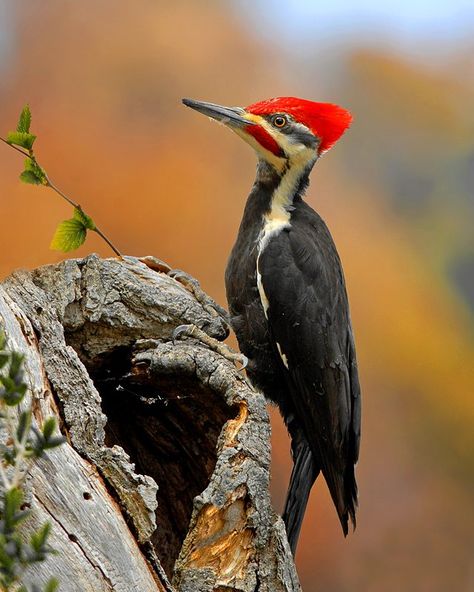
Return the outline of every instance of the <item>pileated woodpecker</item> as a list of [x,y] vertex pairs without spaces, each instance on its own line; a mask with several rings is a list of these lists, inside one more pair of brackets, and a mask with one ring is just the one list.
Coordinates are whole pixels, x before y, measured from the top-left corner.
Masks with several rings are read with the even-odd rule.
[[291,549],[295,553],[300,530],[311,488],[320,472],[324,475],[345,535],[348,531],[348,518],[355,525],[357,494],[354,466],[358,458],[360,434],[360,392],[353,335],[341,262],[328,229],[321,217],[302,200],[309,181],[309,174],[319,157],[334,145],[351,123],[352,116],[336,105],[287,97],[267,100],[243,108],[225,107],[210,103],[184,99],[184,104],[226,125],[255,149],[258,157],[257,176],[246,204],[237,239],[230,256],[225,277],[232,326],[237,336],[241,351],[248,359],[247,373],[251,382],[279,407],[292,440],[293,467],[283,516]]

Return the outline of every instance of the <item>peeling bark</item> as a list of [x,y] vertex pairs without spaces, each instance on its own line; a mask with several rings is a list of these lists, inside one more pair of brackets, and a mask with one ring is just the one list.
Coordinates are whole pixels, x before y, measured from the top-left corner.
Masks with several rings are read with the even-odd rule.
[[132,258],[102,260],[93,255],[83,260],[71,260],[30,271],[16,271],[0,285],[0,322],[7,335],[9,348],[25,353],[25,366],[36,422],[41,423],[46,416],[56,415],[68,442],[35,466],[27,483],[35,524],[50,520],[53,525],[52,543],[59,553],[30,572],[30,582],[45,582],[52,574],[61,580],[61,589],[70,592],[99,591],[252,592],[292,592],[300,589],[283,524],[272,508],[269,494],[270,428],[264,400],[225,357],[194,338],[172,343],[172,331],[181,324],[195,324],[213,339],[222,340],[227,336],[226,326],[216,308],[195,282],[181,283],[169,275],[167,265],[155,260],[144,263]]

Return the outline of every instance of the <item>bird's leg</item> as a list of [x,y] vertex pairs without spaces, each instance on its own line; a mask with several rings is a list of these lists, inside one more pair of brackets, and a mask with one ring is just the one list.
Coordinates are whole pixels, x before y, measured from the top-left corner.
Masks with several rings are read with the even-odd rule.
[[173,330],[172,337],[173,344],[178,339],[185,337],[193,337],[208,346],[209,348],[218,353],[228,360],[235,364],[240,364],[239,372],[243,370],[248,366],[248,358],[244,355],[231,349],[230,347],[210,336],[194,324],[189,324],[187,325],[181,325]]
[[183,285],[187,290],[193,294],[196,299],[203,307],[205,311],[214,316],[220,317],[227,327],[231,328],[229,313],[204,292],[200,286],[199,282],[195,278],[183,271],[178,269],[173,269],[168,271],[168,275]]

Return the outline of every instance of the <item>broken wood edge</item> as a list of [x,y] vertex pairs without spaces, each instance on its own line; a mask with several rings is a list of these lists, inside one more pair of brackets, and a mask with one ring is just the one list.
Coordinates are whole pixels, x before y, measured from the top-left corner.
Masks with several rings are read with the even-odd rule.
[[227,403],[235,409],[235,415],[225,423],[218,441],[216,465],[207,487],[195,500],[188,533],[175,566],[173,584],[179,592],[229,590],[242,591],[265,590],[279,592],[301,590],[283,523],[272,507],[269,491],[270,471],[270,425],[264,397],[250,386],[236,368],[219,354],[201,346],[193,339],[174,345],[167,343],[157,343],[154,349],[138,352],[133,361],[138,364],[147,363],[150,373],[174,372],[176,368],[182,373],[195,374],[198,379],[226,398]]

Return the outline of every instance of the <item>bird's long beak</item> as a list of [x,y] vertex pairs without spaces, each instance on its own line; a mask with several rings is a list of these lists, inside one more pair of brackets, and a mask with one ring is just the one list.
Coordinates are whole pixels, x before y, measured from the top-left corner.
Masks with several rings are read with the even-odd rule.
[[205,115],[231,127],[242,127],[255,124],[256,123],[244,117],[246,113],[242,107],[227,107],[207,102],[198,101],[184,98],[182,100],[183,104]]

